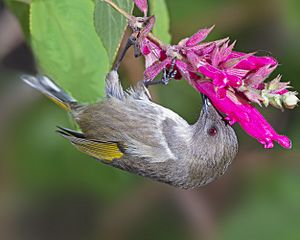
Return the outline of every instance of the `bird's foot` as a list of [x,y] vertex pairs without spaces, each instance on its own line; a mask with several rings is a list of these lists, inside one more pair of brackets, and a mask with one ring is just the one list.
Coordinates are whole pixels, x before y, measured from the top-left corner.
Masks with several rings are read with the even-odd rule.
[[153,85],[159,85],[157,84],[167,85],[170,81],[172,79],[176,76],[177,72],[176,68],[175,70],[176,58],[173,58],[171,64],[169,68],[165,67],[163,70],[163,75],[161,79],[157,81],[150,81],[144,82],[145,86],[147,87]]

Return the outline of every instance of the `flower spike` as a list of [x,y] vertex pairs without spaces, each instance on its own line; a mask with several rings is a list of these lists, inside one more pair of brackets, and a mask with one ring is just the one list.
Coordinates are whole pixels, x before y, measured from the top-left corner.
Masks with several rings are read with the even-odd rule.
[[190,37],[182,40],[176,45],[171,45],[165,44],[159,39],[154,36],[151,31],[155,23],[155,16],[147,17],[148,9],[148,4],[146,0],[134,0],[136,6],[144,13],[144,17],[140,17],[128,16],[114,4],[109,0],[104,0],[115,8],[122,14],[127,17],[129,25],[133,32],[131,36],[136,40],[135,45],[135,53],[140,53],[144,56],[146,68],[144,72],[144,80],[147,85],[152,85],[152,81],[162,72],[171,74],[166,76],[170,78],[178,79],[185,78],[195,89],[209,97],[217,110],[226,115],[226,119],[232,124],[237,123],[251,136],[257,139],[266,148],[272,148],[274,141],[286,148],[292,147],[291,141],[287,137],[277,134],[272,127],[252,104],[253,103],[266,106],[270,105],[281,109],[286,108],[291,109],[297,106],[299,100],[296,92],[289,91],[290,87],[288,82],[281,82],[281,76],[277,76],[274,80],[267,82],[265,81],[277,67],[278,63],[273,57],[265,56],[256,56],[255,53],[246,53],[234,51],[234,47],[236,42],[230,43],[229,37],[222,39],[209,42],[203,42],[214,27],[201,29],[196,33]]

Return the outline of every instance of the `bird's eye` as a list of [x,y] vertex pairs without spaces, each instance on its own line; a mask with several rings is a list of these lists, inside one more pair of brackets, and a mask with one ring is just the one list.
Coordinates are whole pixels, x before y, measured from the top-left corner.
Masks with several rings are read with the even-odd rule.
[[208,134],[211,136],[215,136],[217,133],[217,129],[215,127],[211,127],[208,131]]

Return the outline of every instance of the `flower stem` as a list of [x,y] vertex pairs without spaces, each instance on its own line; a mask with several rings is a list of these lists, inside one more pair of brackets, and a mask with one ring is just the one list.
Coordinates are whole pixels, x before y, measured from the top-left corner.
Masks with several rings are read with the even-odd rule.
[[[136,18],[125,11],[116,4],[111,0],[101,0],[104,2],[108,4],[112,7],[118,12],[126,18],[127,20],[132,21]],[[150,32],[147,36],[147,38],[148,38],[154,42],[158,45],[164,50],[166,50],[167,46],[165,43],[164,43],[159,39],[151,33]]]
[[101,0],[104,2],[110,5],[117,11],[125,17],[126,19],[131,20],[132,20],[132,16],[117,5],[112,1],[110,0]]
[[166,50],[167,46],[165,43],[164,43],[154,35],[151,33],[150,32],[147,36],[147,38],[154,42],[155,43],[164,50]]

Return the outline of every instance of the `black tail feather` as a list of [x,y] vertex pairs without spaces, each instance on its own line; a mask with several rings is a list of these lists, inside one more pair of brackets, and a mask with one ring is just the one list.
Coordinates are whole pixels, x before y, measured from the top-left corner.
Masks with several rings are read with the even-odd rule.
[[59,128],[55,131],[65,136],[73,136],[79,138],[85,138],[84,134],[75,131],[70,129],[58,126],[56,127]]

